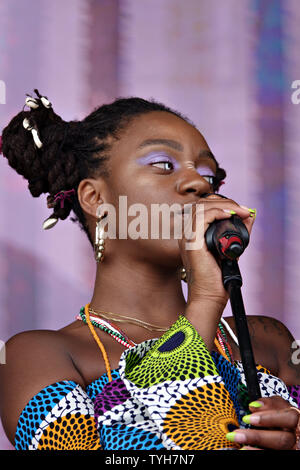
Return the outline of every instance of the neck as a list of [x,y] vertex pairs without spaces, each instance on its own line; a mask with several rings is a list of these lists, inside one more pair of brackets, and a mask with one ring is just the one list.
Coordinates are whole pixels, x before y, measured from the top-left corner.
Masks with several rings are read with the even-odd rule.
[[95,284],[93,295],[89,305],[96,310],[109,311],[121,315],[125,315],[139,319],[160,326],[169,326],[176,321],[178,315],[184,312],[186,302],[182,291],[179,271],[171,268],[162,269],[154,266],[139,262],[131,263],[133,262],[119,257],[117,263],[112,261],[107,261],[99,264],[97,268]]

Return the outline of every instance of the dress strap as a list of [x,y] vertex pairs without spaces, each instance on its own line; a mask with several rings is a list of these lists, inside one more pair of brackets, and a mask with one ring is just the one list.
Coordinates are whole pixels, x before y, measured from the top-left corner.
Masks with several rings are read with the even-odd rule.
[[89,314],[89,309],[90,303],[85,304],[85,314],[87,323],[90,330],[94,338],[102,353],[106,368],[107,374],[110,383],[112,380],[111,369],[106,351],[101,341],[96,333],[94,328],[91,322]]
[[223,325],[227,330],[229,334],[237,346],[238,348],[239,346],[239,345],[237,337],[225,319],[222,316],[221,321],[221,322]]

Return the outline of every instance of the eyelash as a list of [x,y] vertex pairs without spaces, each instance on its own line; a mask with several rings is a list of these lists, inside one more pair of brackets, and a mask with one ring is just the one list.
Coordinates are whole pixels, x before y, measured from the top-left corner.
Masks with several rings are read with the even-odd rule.
[[[204,178],[214,187],[218,187],[218,182],[219,182],[217,177],[209,175],[200,175]],[[172,168],[173,170],[173,166],[172,162],[168,161],[161,161],[163,162],[159,162],[151,163],[151,166],[163,164],[168,164],[172,165]],[[169,171],[172,169],[168,169],[165,171]]]

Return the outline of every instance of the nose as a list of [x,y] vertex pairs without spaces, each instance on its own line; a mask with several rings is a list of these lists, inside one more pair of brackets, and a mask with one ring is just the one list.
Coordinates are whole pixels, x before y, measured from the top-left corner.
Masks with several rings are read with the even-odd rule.
[[200,196],[205,193],[212,193],[212,187],[210,183],[204,178],[195,171],[186,171],[184,175],[182,175],[176,183],[176,189],[179,194],[183,195],[187,193],[193,193]]

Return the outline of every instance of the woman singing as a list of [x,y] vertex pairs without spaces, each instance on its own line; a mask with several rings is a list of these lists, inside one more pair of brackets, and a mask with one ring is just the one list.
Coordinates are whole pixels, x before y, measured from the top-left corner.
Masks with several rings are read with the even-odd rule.
[[[26,103],[29,109],[16,115],[2,132],[2,152],[11,167],[28,180],[30,193],[35,197],[48,193],[47,202],[52,213],[42,226],[49,230],[60,220],[66,219],[72,210],[76,217],[72,219],[87,235],[97,267],[94,289],[90,299],[74,313],[74,322],[57,331],[45,330],[19,332],[6,343],[6,364],[0,367],[0,395],[1,417],[6,434],[17,450],[43,449],[60,450],[139,450],[296,449],[297,439],[300,369],[290,361],[292,336],[283,324],[267,316],[248,316],[248,322],[262,396],[257,402],[249,402],[233,318],[222,319],[222,315],[229,298],[224,288],[219,264],[206,246],[204,235],[212,221],[239,216],[250,234],[255,220],[255,211],[219,195],[218,191],[226,174],[219,165],[202,135],[187,118],[159,103],[138,98],[119,99],[111,104],[101,106],[81,121],[64,122],[54,111],[51,102],[35,89],[36,97],[27,96]],[[175,204],[177,209],[170,217],[170,234],[178,221],[189,219],[191,228],[197,227],[198,245],[196,249],[188,249],[188,236],[151,237],[152,207],[163,204],[168,208]],[[142,226],[148,228],[148,236],[133,236],[132,207],[143,208]],[[103,223],[108,217],[109,208],[115,208],[115,236],[106,236]],[[186,302],[180,285],[184,276],[187,283],[188,295]]]

